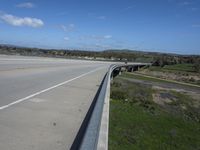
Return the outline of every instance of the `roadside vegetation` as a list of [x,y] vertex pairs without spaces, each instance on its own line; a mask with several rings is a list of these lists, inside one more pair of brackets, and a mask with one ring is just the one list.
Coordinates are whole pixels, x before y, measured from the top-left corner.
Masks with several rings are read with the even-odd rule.
[[181,82],[194,84],[199,85],[200,85],[200,73],[198,67],[199,64],[194,64],[184,63],[182,64],[166,65],[162,67],[160,66],[151,66],[147,68],[143,68],[136,72],[138,73],[151,76],[160,78],[164,79],[177,81]]
[[175,71],[191,72],[197,72],[195,68],[195,65],[193,64],[177,64],[173,65],[167,65],[163,67],[164,70]]
[[[155,80],[148,79],[152,83],[147,85],[144,81],[147,78],[136,78],[130,74],[125,73],[115,78],[112,84],[111,91],[110,117],[109,130],[109,150],[119,150],[124,149],[128,150],[137,149],[151,149],[155,150],[166,149],[175,150],[179,149],[184,150],[196,150],[200,149],[200,101],[199,97],[200,95],[199,91],[190,91],[180,90],[154,85]],[[166,82],[159,81],[160,83],[165,84]],[[136,82],[138,81],[142,81],[144,82]]]
[[176,71],[185,72],[194,72],[194,73],[196,72],[195,67],[195,65],[194,64],[190,64],[184,63],[185,64],[181,64],[167,65],[163,66],[165,67],[155,66],[151,66],[149,69],[152,71],[163,71],[167,72],[165,71],[178,72]]
[[[159,83],[162,82],[162,83],[166,83],[170,84],[171,83],[175,85],[186,85],[190,87],[200,87],[199,82],[182,82],[182,79],[180,82],[179,80],[175,80],[167,78],[160,77],[147,74],[135,73],[125,73],[121,76],[124,77],[132,77],[132,78],[141,80],[146,81],[151,81]],[[179,77],[181,77],[180,74]]]

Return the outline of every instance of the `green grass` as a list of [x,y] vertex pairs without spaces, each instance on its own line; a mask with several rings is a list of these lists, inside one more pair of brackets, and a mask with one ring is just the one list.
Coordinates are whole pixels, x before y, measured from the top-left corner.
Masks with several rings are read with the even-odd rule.
[[111,119],[110,117],[109,150],[119,150],[124,149],[128,150],[137,149],[151,149],[155,150],[166,149],[182,149],[180,150],[199,149],[200,147],[200,128],[199,124],[193,122],[187,121],[187,122],[179,118],[161,111],[156,110],[156,115],[152,115],[151,113],[147,112],[141,107],[137,105],[130,105],[121,101],[117,100],[112,100],[111,103],[110,113]]
[[150,66],[149,69],[151,71],[164,71],[162,67],[156,66]]
[[168,70],[184,71],[187,72],[195,72],[194,65],[192,64],[178,64],[174,65],[167,65],[163,67],[163,69]]
[[149,69],[152,71],[162,71],[166,72],[164,71],[176,72],[180,71],[181,72],[190,72],[188,73],[193,72],[195,72],[194,65],[195,64],[177,64],[173,65],[166,65],[163,67],[151,66]]
[[180,82],[172,81],[164,79],[160,79],[156,77],[152,77],[147,75],[148,76],[144,76],[141,74],[142,75],[138,74],[128,73],[124,73],[120,76],[123,77],[128,78],[132,78],[140,80],[148,81],[159,82],[167,83],[180,84],[185,84],[183,85],[188,84],[185,86],[189,86],[193,87],[197,85],[200,85],[200,84],[199,82],[195,83],[197,82]]
[[175,83],[173,82],[169,82],[171,81],[164,80],[157,78],[153,77],[149,77],[138,74],[128,73],[124,73],[120,76],[123,77],[128,78],[132,78],[145,81],[161,82],[166,83]]
[[124,73],[120,76],[122,77],[131,78],[147,81],[161,82],[167,82],[170,83],[168,81],[162,80],[158,78],[154,78],[148,77],[142,75],[130,73]]
[[[174,105],[176,109],[176,111],[179,111],[182,117],[187,120],[193,120],[200,123],[200,109],[197,107],[193,107],[197,104],[195,104],[193,99],[188,95],[180,93],[181,92],[172,91],[171,92],[177,99],[177,100],[172,102],[170,105]],[[183,108],[180,108],[184,106],[187,109],[181,109]],[[200,101],[196,102],[196,103],[200,103],[198,102]]]
[[[111,90],[111,99],[112,97],[110,108],[109,138],[109,150],[130,150],[134,149],[138,150],[145,149],[159,150],[164,149],[175,150],[179,149],[184,150],[195,150],[200,149],[200,123],[192,119],[185,119],[179,114],[175,115],[165,110],[156,104],[152,100],[152,95],[155,91],[149,86],[142,85],[127,81],[117,77],[114,81]],[[174,106],[184,103],[191,105],[188,101],[189,97],[185,97],[187,98],[181,101]],[[179,98],[183,98],[183,95],[179,95],[179,93],[172,93]]]

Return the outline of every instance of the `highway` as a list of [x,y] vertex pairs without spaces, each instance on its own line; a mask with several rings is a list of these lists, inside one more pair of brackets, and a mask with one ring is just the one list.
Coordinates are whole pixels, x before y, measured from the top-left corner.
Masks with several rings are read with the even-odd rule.
[[0,150],[65,150],[70,148],[85,116],[104,76],[108,70],[110,63],[94,61],[75,60],[54,58],[11,56],[0,55]]

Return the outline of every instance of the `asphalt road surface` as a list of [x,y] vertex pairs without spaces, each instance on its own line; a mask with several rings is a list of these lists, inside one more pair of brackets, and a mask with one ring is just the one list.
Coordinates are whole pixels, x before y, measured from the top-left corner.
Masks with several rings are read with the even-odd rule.
[[78,60],[70,60],[51,58],[28,57],[0,55],[0,150],[64,150],[69,149],[87,112],[90,105],[97,91],[100,84],[110,65],[110,63]]

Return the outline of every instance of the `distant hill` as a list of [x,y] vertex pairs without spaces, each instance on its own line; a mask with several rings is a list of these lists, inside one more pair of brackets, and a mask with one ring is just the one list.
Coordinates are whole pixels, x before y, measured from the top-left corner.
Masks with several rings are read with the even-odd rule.
[[49,49],[31,48],[16,46],[14,45],[2,44],[0,46],[0,54],[15,55],[33,56],[54,57],[69,58],[84,59],[97,60],[118,61],[142,62],[150,62],[159,65],[183,63],[194,63],[198,60],[200,59],[200,55],[188,55],[172,54],[168,53],[150,52],[141,51],[125,49],[119,50],[114,49],[110,49],[102,51],[91,51],[77,50]]
[[103,50],[106,52],[121,53],[133,53],[138,54],[153,55],[164,55],[179,56],[197,56],[195,55],[186,55],[173,53],[169,53],[155,52],[144,51],[132,50],[127,49],[117,50],[113,49],[115,50],[109,49],[111,50]]

